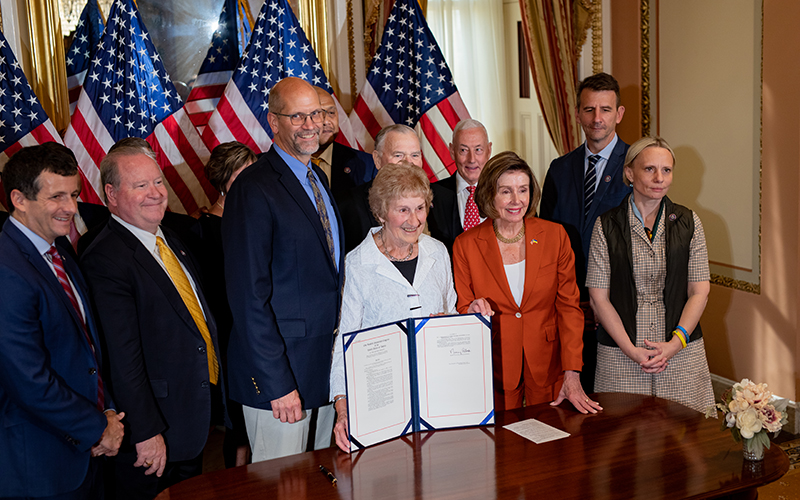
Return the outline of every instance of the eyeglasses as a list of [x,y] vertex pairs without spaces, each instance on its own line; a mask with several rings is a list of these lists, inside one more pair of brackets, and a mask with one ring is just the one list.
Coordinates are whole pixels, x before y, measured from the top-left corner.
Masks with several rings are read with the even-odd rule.
[[325,112],[324,110],[316,110],[308,114],[299,112],[294,114],[286,114],[273,112],[273,114],[280,116],[288,117],[292,125],[296,126],[300,126],[304,124],[309,116],[313,123],[320,123],[324,120]]

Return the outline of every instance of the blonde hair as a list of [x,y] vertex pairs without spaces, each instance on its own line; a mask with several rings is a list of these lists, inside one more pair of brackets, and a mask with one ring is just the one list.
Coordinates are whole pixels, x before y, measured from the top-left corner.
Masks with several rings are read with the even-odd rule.
[[[673,167],[675,166],[676,160],[674,152],[666,140],[658,136],[645,136],[638,140],[630,146],[626,155],[624,164],[624,168],[628,168],[632,169],[632,164],[644,149],[652,147],[656,147],[664,149],[670,152],[673,160]],[[628,186],[632,185],[626,174],[623,178],[624,183]]]
[[379,169],[377,174],[369,191],[369,206],[376,219],[380,221],[385,220],[391,202],[403,197],[418,196],[424,199],[427,210],[429,211],[433,198],[429,180],[423,169],[405,161],[394,164],[388,164]]

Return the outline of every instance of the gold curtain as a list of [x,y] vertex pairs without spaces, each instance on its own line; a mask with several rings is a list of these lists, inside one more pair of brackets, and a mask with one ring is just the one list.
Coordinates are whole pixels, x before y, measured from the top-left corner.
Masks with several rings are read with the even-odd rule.
[[32,67],[29,76],[29,82],[45,111],[52,121],[57,130],[61,131],[65,130],[70,120],[67,88],[65,55],[61,27],[59,5],[57,0],[29,0],[28,4],[29,26],[29,33],[31,45],[31,57]]
[[585,39],[591,13],[584,7],[582,0],[520,0],[527,50],[534,82],[541,109],[550,135],[559,154],[563,155],[580,145],[580,136],[575,115],[577,80],[577,63],[580,53],[580,46],[577,41]]

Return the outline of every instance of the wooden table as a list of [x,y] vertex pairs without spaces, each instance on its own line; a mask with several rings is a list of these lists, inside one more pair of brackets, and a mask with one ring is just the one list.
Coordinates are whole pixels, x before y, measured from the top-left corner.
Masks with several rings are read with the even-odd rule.
[[[761,463],[744,462],[740,444],[734,444],[729,432],[720,431],[720,420],[706,420],[702,415],[679,404],[652,397],[627,394],[608,393],[594,395],[605,409],[597,415],[581,415],[566,402],[556,409],[544,404],[498,414],[496,426],[428,432],[394,440],[348,455],[332,448],[206,474],[179,484],[160,494],[159,500],[248,499],[350,499],[409,498],[442,499],[541,498],[545,499],[664,498],[756,498],[756,487],[775,481],[789,470],[788,456],[776,445],[772,446]],[[502,427],[531,417],[572,434],[569,438],[537,445]],[[332,471],[339,482],[334,487],[319,470],[320,463]]]

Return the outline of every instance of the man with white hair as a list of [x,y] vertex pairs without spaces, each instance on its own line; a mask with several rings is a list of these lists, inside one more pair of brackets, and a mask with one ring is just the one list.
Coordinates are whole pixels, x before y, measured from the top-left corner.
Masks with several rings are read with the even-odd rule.
[[454,240],[458,235],[482,222],[474,198],[474,192],[481,172],[491,155],[491,147],[485,127],[477,120],[467,119],[459,122],[454,129],[452,142],[449,146],[451,156],[455,162],[457,170],[452,176],[434,183],[431,187],[434,195],[433,204],[428,221],[431,236],[443,242],[451,254]]
[[[337,199],[344,228],[346,253],[352,250],[362,242],[369,232],[369,228],[380,226],[370,210],[368,196],[373,181],[370,181],[341,194]],[[422,168],[422,156],[420,142],[415,130],[403,124],[394,124],[381,130],[376,137],[374,150],[372,154],[376,169],[380,169],[383,165],[399,163],[401,161],[407,161]]]

